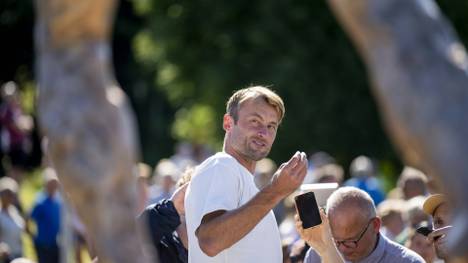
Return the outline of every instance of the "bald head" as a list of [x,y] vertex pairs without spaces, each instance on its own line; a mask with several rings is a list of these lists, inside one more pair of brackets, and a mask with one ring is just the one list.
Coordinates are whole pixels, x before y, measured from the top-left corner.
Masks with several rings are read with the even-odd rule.
[[357,262],[365,258],[372,252],[376,245],[381,222],[376,215],[376,209],[373,201],[367,193],[355,187],[342,187],[335,191],[327,200],[327,215],[329,220],[331,233],[334,240],[342,242],[344,241],[353,242],[352,245],[340,244],[336,246],[346,261]]
[[376,210],[375,205],[371,197],[365,192],[357,188],[353,187],[341,187],[334,192],[327,200],[327,214],[336,213],[357,213],[365,218],[371,218],[376,216]]

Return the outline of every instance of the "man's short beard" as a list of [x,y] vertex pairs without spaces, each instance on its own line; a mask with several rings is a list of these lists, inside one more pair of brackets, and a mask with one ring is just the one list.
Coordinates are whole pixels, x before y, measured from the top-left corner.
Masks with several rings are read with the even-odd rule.
[[243,154],[250,159],[255,161],[259,161],[265,158],[269,154],[270,150],[269,150],[265,152],[261,152],[255,151],[251,149],[248,147],[246,147],[246,152]]
[[252,156],[254,155],[249,156],[249,158],[255,161],[259,161],[265,158],[268,154],[269,153],[259,156],[258,155]]

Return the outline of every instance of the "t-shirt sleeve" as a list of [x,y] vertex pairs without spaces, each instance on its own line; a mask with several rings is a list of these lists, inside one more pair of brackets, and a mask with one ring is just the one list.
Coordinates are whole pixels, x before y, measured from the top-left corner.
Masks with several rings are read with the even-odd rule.
[[206,184],[206,191],[203,192],[204,204],[201,215],[203,216],[212,212],[219,210],[232,210],[238,207],[240,202],[241,182],[239,173],[236,169],[223,164],[218,164],[205,171],[207,177],[205,182]]

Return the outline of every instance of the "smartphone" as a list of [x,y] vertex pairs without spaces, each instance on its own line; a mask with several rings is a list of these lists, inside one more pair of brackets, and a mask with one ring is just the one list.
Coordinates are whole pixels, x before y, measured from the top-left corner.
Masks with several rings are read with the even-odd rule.
[[297,211],[302,222],[302,225],[304,229],[310,228],[321,224],[322,222],[320,215],[319,209],[317,204],[314,192],[308,192],[303,194],[302,194],[295,197],[295,203]]
[[427,236],[432,232],[434,231],[430,228],[425,226],[420,226],[422,227],[418,227],[416,230],[416,232],[421,234],[425,236]]

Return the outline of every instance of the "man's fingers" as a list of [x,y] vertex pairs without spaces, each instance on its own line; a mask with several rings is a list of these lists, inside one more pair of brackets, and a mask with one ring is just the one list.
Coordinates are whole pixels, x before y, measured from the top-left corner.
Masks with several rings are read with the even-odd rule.
[[307,161],[307,160],[303,163],[302,163],[297,173],[298,176],[302,179],[306,176],[308,168]]
[[296,229],[299,231],[297,232],[301,232],[303,230],[302,223],[298,214],[294,214],[296,215],[294,216]]
[[303,152],[301,152],[302,162],[306,162],[307,160],[307,155]]
[[297,164],[300,160],[300,153],[298,150],[285,165],[284,168],[285,169],[290,169],[296,166]]
[[434,242],[438,239],[444,238],[447,235],[443,232],[437,232],[435,233],[433,232],[429,234],[427,238],[430,242]]
[[306,158],[305,158],[297,165],[291,170],[291,174],[299,180],[303,180],[305,177],[307,173],[308,163]]
[[290,172],[293,174],[299,174],[297,173],[305,168],[307,168],[307,163],[308,163],[306,155],[304,152],[300,152],[297,156],[298,158],[297,162],[290,168]]
[[307,163],[307,157],[305,153],[297,151],[291,158],[288,162],[286,162],[284,166],[283,166],[279,168],[284,168],[284,170],[288,170],[289,171],[294,172],[294,170],[299,169],[305,164],[303,163]]
[[328,220],[327,216],[326,216],[324,208],[320,208],[320,214],[322,222],[327,222]]
[[307,157],[305,153],[304,152],[300,152],[298,158],[299,156],[299,159],[297,163],[296,162],[296,167],[301,166],[303,166],[307,161]]
[[433,242],[438,239],[440,238],[444,238],[449,230],[453,227],[449,225],[435,230],[429,234],[427,238],[428,238],[429,241]]

